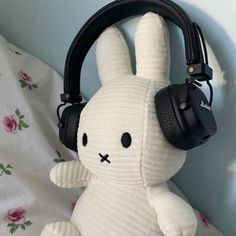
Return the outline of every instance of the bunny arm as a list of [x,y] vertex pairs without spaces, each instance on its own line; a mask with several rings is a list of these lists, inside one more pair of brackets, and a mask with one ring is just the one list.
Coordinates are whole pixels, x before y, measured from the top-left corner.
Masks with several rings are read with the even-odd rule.
[[182,235],[187,236],[191,236],[195,235],[197,227],[197,220],[194,212],[190,205],[188,204],[182,199],[168,190],[167,186],[160,186],[148,187],[148,197],[149,203],[155,210],[157,214],[157,220],[161,230],[165,236],[180,236]]
[[67,188],[86,187],[87,186],[91,183],[91,181],[95,179],[95,176],[84,167],[80,161],[78,161],[72,160],[74,161],[70,161],[57,164],[54,168],[51,169],[50,174],[50,178],[52,182],[56,185],[60,187]]

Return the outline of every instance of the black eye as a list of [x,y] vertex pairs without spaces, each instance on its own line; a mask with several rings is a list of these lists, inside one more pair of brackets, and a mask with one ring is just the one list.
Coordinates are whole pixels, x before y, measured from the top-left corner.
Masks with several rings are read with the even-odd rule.
[[83,146],[86,146],[88,142],[88,138],[86,133],[84,133],[82,138],[82,142]]
[[123,134],[121,138],[121,142],[124,148],[127,148],[131,145],[132,139],[130,134],[126,132],[126,133]]

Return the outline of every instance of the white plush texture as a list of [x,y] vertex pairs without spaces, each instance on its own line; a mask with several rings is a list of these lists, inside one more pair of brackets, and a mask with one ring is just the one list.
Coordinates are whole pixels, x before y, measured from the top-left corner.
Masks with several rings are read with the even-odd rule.
[[55,222],[57,223],[52,223],[46,226],[43,230],[41,234],[41,236],[47,236],[52,235],[52,236],[56,235],[61,236],[63,235],[68,236],[76,236],[80,235],[77,228],[73,223],[69,222]]
[[[193,209],[183,200],[169,191],[165,183],[171,177],[182,167],[186,157],[186,153],[170,145],[162,134],[155,111],[154,98],[157,91],[169,84],[169,44],[168,31],[164,21],[160,16],[152,13],[146,13],[139,23],[135,40],[136,50],[137,76],[131,73],[130,59],[126,43],[121,34],[116,28],[109,28],[102,33],[97,42],[97,61],[102,87],[87,104],[81,115],[78,132],[78,147],[80,159],[85,168],[93,174],[92,179],[95,179],[88,186],[77,203],[74,211],[71,220],[77,227],[81,235],[90,236],[94,235],[163,236],[192,236],[196,234],[197,222]],[[121,143],[121,135],[126,132],[130,132],[133,141],[129,148],[124,148]],[[61,184],[63,178],[69,185],[68,172],[71,168],[64,167],[57,174]],[[99,154],[109,154],[110,163],[102,162]],[[85,148],[81,141],[84,133],[88,134],[88,143]],[[91,176],[87,175],[87,181],[91,182]],[[54,180],[58,178],[52,174]],[[55,233],[46,235],[60,235]],[[70,234],[59,234],[64,236]]]
[[[122,76],[123,75],[127,76],[132,74],[131,63],[130,57],[129,50],[121,32],[116,28],[115,27],[111,27],[106,30],[106,33],[105,33],[101,35],[97,44],[97,52],[96,54],[98,59],[97,61],[98,69],[100,77],[101,82],[103,83],[108,80],[113,78],[115,74],[116,75]],[[104,66],[108,63],[106,62],[109,62],[109,66]],[[103,43],[98,43],[101,42]]]
[[136,34],[135,47],[136,47],[137,71],[137,75],[148,79],[162,81],[163,83],[167,82],[166,78],[167,79],[169,75],[170,61],[170,56],[169,37],[168,30],[164,22],[164,19],[156,15],[148,14],[143,17],[138,26]]
[[[84,187],[89,185],[93,179],[93,175],[86,169],[84,167],[79,161],[68,161],[70,162],[62,163],[57,165],[51,170],[50,175],[50,179],[56,184],[61,187],[67,188],[80,187]],[[65,168],[67,171],[67,175],[62,175],[61,172],[62,174]]]

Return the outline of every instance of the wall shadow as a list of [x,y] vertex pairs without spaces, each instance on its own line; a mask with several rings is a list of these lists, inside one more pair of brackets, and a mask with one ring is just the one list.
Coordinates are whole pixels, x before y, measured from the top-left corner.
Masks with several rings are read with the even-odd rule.
[[[208,15],[198,8],[186,2],[178,1],[189,14],[191,18],[201,25],[206,40],[211,49],[212,49],[222,71],[224,83],[220,86],[215,86],[215,92],[214,111],[218,126],[218,131],[216,136],[214,137],[205,145],[188,152],[186,163],[182,169],[173,179],[177,184],[185,193],[195,207],[204,212],[209,219],[226,235],[230,236],[236,235],[236,227],[235,223],[236,213],[236,169],[234,173],[229,171],[229,167],[236,161],[236,147],[235,143],[236,137],[236,87],[235,80],[236,68],[235,64],[236,54],[236,49],[234,44],[223,28]],[[182,68],[184,60],[179,59],[180,55],[183,59],[183,52],[181,47],[177,47],[182,41],[181,37],[172,36],[172,62],[171,77],[174,78],[173,81],[177,82],[178,78],[184,78],[182,71],[178,68]],[[176,33],[174,28],[170,33]]]

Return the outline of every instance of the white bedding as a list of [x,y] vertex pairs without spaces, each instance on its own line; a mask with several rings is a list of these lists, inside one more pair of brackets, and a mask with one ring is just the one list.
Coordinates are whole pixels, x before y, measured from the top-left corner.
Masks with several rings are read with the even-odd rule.
[[[52,69],[39,60],[8,43],[4,38],[0,36],[0,236],[16,235],[19,236],[35,236],[39,235],[44,225],[51,222],[68,220],[71,215],[74,203],[78,198],[82,190],[64,190],[57,187],[52,184],[49,179],[49,170],[58,162],[77,158],[76,154],[65,149],[58,140],[58,133],[56,113],[55,111],[59,101],[59,95],[62,91],[62,78]],[[223,235],[213,227],[202,214],[196,211],[197,216],[199,220],[197,236],[217,236]],[[170,189],[185,198],[174,185],[170,183]]]

